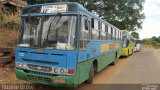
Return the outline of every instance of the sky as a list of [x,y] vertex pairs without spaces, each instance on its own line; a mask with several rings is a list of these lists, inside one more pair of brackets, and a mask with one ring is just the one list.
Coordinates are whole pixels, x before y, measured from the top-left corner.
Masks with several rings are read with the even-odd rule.
[[151,38],[153,36],[158,36],[156,37],[160,36],[160,0],[145,0],[144,7],[143,13],[144,12],[146,17],[143,23],[142,28],[143,26],[142,30],[138,30],[140,37],[140,39],[149,38]]

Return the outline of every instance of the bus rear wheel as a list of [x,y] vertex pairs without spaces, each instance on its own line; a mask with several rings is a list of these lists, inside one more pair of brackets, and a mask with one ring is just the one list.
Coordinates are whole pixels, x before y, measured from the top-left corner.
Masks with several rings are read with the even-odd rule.
[[116,66],[117,58],[117,54],[116,52],[114,60],[110,65],[114,66],[115,64]]
[[128,51],[128,55],[125,56],[128,57],[129,57],[130,53],[129,49]]
[[89,76],[89,80],[88,78],[87,83],[91,83],[90,84],[93,82],[94,72],[94,68],[93,63],[90,69]]

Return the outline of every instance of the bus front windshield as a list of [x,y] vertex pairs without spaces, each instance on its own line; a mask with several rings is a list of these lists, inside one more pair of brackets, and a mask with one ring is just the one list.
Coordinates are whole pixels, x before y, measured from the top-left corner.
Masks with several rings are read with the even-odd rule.
[[77,17],[75,16],[66,16],[59,15],[55,16],[33,16],[23,17],[22,20],[21,29],[22,33],[21,34],[21,38],[20,42],[18,46],[23,47],[43,48],[48,49],[58,49],[67,50],[71,50],[75,49],[75,39],[76,23]]

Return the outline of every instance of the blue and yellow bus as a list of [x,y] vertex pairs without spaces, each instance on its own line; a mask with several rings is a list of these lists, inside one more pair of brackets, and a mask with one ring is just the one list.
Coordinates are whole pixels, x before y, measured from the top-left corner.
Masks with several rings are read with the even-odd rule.
[[20,79],[30,81],[36,83],[51,85],[56,86],[75,87],[80,84],[84,82],[92,83],[93,77],[95,73],[100,71],[104,68],[110,64],[115,64],[116,60],[121,54],[122,37],[122,33],[119,29],[86,10],[83,6],[75,2],[59,2],[57,3],[39,4],[26,6],[23,10],[21,16],[21,26],[19,34],[19,42],[16,48],[16,76]]
[[133,37],[127,30],[121,30],[122,32],[122,40],[123,44],[122,45],[122,49],[121,56],[125,56],[128,57],[128,56],[133,54],[134,52],[135,39]]

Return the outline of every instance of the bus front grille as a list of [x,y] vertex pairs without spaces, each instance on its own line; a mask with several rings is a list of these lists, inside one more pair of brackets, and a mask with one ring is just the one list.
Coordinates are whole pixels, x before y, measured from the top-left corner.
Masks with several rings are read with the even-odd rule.
[[27,67],[32,70],[34,70],[46,72],[51,72],[52,71],[52,67],[48,67],[44,66],[34,65],[28,64]]
[[28,81],[32,81],[35,82],[36,80],[36,82],[49,83],[51,82],[51,79],[49,78],[36,76],[31,75],[27,75],[26,77]]
[[57,76],[57,75],[50,73],[46,73],[34,71],[29,71],[30,73],[35,74],[43,75],[52,76]]

